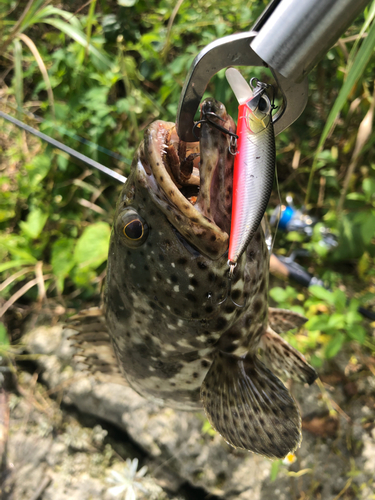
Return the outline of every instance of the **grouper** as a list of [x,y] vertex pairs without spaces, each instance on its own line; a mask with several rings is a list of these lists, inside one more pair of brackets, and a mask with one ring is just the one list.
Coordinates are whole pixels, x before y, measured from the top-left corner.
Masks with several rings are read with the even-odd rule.
[[[268,307],[269,254],[260,225],[238,262],[233,277],[228,279],[228,248],[231,223],[233,156],[230,151],[230,134],[235,132],[235,124],[222,103],[210,98],[202,102],[199,140],[195,143],[184,143],[178,139],[174,122],[155,121],[148,127],[132,164],[131,171],[118,200],[110,243],[104,299],[105,324],[119,370],[130,386],[141,395],[159,404],[181,410],[196,410],[203,407],[209,421],[230,445],[257,453],[272,459],[284,457],[299,446],[301,439],[301,418],[296,402],[278,376],[311,384],[318,375],[301,354],[280,337],[279,333],[301,326],[307,319],[291,311]],[[76,337],[81,346],[96,342],[97,348],[91,358],[99,359],[98,353],[106,341],[104,334],[86,329]],[[109,371],[109,362],[100,364],[103,371]]]

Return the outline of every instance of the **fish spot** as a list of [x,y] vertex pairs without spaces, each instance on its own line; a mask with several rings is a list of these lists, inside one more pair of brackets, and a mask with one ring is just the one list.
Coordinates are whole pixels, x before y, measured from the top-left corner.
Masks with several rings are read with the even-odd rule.
[[180,222],[182,220],[182,216],[180,214],[176,214],[175,216],[176,220]]
[[193,277],[191,278],[190,279],[190,284],[195,287],[199,286],[199,282]]
[[160,180],[161,181],[163,182],[164,179],[162,175],[161,174],[159,178]]
[[170,382],[171,387],[172,386],[176,386],[176,383],[174,382]]
[[216,327],[219,329],[223,329],[227,324],[227,320],[223,317],[219,317],[216,322]]
[[203,365],[201,366],[205,368],[209,367],[210,363],[206,360],[202,360],[201,365]]
[[198,319],[199,318],[199,314],[196,312],[192,312],[191,316],[193,320],[194,319]]
[[214,310],[212,306],[207,306],[205,309],[205,311],[209,314],[213,312],[213,310]]
[[254,311],[257,313],[259,313],[261,310],[263,305],[263,301],[260,299],[258,299],[254,302],[253,307]]
[[171,282],[176,283],[178,283],[178,277],[175,275],[171,275],[170,278]]
[[187,293],[185,296],[188,300],[192,302],[196,302],[198,301],[197,296],[191,293]]
[[241,296],[241,291],[239,290],[234,290],[231,295],[233,299],[234,300],[238,300]]
[[149,271],[149,266],[147,265],[145,265],[144,268],[145,271]]
[[180,315],[181,313],[181,312],[178,308],[174,308],[173,311],[176,315]]
[[182,257],[183,258],[179,258],[177,261],[177,262],[179,265],[183,265],[187,264],[188,260],[187,262],[187,259]]
[[199,376],[197,372],[194,372],[193,375],[194,378],[198,378],[198,376]]
[[233,313],[236,309],[237,308],[233,305],[229,305],[225,307],[225,312],[229,314]]
[[161,262],[163,262],[165,259],[163,255],[161,254],[159,254],[158,257]]
[[216,236],[214,235],[212,235],[210,239],[212,242],[216,241]]

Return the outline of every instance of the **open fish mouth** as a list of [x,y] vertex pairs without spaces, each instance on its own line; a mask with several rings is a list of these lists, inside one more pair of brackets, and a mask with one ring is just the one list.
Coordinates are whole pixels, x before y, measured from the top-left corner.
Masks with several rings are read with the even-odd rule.
[[200,138],[199,142],[187,143],[179,140],[174,123],[168,122],[156,121],[146,130],[143,147],[138,157],[138,168],[144,170],[144,176],[150,196],[169,221],[187,241],[201,253],[212,260],[220,259],[228,251],[231,210],[233,155],[229,152],[230,136],[215,126],[215,122],[222,127],[234,133],[235,125],[232,119],[226,112],[224,105],[213,99],[206,99],[202,104],[202,117],[209,109],[210,121],[203,120],[199,129]]

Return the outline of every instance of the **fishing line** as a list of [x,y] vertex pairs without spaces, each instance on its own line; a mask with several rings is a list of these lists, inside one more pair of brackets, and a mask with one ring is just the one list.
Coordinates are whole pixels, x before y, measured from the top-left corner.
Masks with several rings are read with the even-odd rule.
[[119,154],[112,151],[72,132],[71,132],[61,125],[54,124],[47,120],[29,111],[21,109],[9,102],[2,103],[15,111],[21,112],[23,114],[35,120],[39,123],[44,123],[56,130],[62,135],[66,135],[81,143],[116,159],[130,166],[132,161],[128,159]]
[[48,143],[73,157],[80,160],[122,183],[126,182],[127,178],[111,169],[69,147],[47,135],[30,126],[15,118],[1,111],[0,112],[0,117],[12,123],[22,129],[32,134]]
[[270,256],[273,252],[273,250],[276,238],[280,220],[281,218],[281,211],[282,201],[281,197],[279,181],[278,182],[277,168],[277,164],[275,167],[275,179],[278,197],[280,210],[278,212],[276,220],[274,235],[271,244],[271,248],[269,249],[270,253]]

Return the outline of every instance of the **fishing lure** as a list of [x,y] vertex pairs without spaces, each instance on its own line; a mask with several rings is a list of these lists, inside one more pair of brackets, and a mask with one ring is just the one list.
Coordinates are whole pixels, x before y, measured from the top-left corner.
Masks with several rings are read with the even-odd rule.
[[226,72],[227,79],[239,103],[239,109],[237,129],[237,150],[235,154],[233,177],[233,187],[231,229],[228,258],[228,264],[230,268],[230,276],[232,276],[237,263],[259,226],[266,209],[271,194],[275,170],[275,137],[272,120],[272,104],[266,92],[268,85],[253,78],[251,84],[255,83],[252,89],[236,68],[229,68]]

